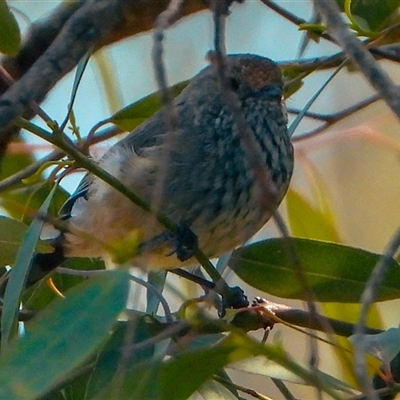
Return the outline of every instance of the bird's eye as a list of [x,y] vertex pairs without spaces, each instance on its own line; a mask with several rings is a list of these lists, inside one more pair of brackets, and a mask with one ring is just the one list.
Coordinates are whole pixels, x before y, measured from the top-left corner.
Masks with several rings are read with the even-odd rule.
[[266,85],[261,89],[262,93],[262,95],[272,100],[280,100],[282,97],[283,92],[282,89],[276,86],[272,85]]
[[231,89],[236,92],[239,88],[239,82],[234,78],[229,78],[228,82]]

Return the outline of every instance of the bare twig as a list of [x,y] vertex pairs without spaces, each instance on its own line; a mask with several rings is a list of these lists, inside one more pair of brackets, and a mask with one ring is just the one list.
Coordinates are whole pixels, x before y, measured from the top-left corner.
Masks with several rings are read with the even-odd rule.
[[[27,322],[34,318],[37,314],[35,311],[23,310],[19,310],[17,316],[18,321],[23,322]],[[3,310],[3,306],[0,306],[0,317],[2,314]]]
[[[164,32],[178,17],[183,5],[183,0],[171,0],[167,9],[161,13],[157,19],[155,26],[153,54],[154,66],[157,81],[161,94],[162,102],[167,112],[167,132],[172,133],[177,129],[177,116],[173,107],[171,97],[168,88],[163,58],[163,46]],[[226,295],[229,299],[231,291],[222,277],[202,251],[198,248],[194,251],[194,255],[215,283],[218,283],[218,288],[225,292]],[[157,211],[162,203],[163,186],[166,182],[162,175],[157,181],[157,185],[154,191],[157,195],[153,197],[152,208]],[[169,150],[164,156],[165,167],[163,171],[165,177],[169,163]],[[169,134],[167,140],[174,140],[173,135]]]
[[164,310],[165,320],[166,318],[167,323],[172,323],[173,319],[171,311],[167,301],[166,300],[162,294],[152,284],[132,275],[130,275],[130,280],[131,280],[139,284],[144,287],[148,290],[155,294],[157,298],[162,306]]
[[164,201],[164,195],[167,175],[170,164],[170,152],[174,145],[174,132],[176,132],[178,127],[178,117],[175,108],[172,103],[172,97],[169,90],[163,56],[164,52],[164,39],[165,31],[178,17],[183,4],[183,0],[171,0],[167,9],[162,12],[158,17],[156,21],[153,37],[153,47],[152,51],[153,61],[153,65],[156,79],[161,96],[161,102],[166,112],[166,145],[166,150],[163,154],[162,169],[160,169],[160,175],[156,181],[151,200],[152,206],[155,210],[159,210]]
[[[154,286],[147,282],[137,277],[130,275],[129,279],[139,284],[147,289],[156,295],[164,309],[164,312],[167,323],[172,323],[173,321],[172,314],[168,304],[166,300],[158,290]],[[107,271],[105,270],[78,270],[69,268],[61,267],[57,267],[55,271],[61,274],[83,277],[84,278],[89,278],[103,274]]]
[[264,165],[261,147],[250,130],[240,105],[237,94],[231,90],[227,82],[225,54],[224,34],[223,30],[225,17],[223,13],[224,8],[218,3],[224,3],[217,0],[215,0],[214,21],[215,35],[214,33],[215,52],[209,55],[211,61],[215,66],[219,76],[222,90],[221,93],[225,102],[229,106],[239,133],[240,141],[256,183],[255,188],[260,205],[260,210],[271,210],[271,206],[276,203],[277,190],[276,186]]
[[[364,99],[349,107],[335,113],[325,115],[309,112],[305,113],[305,117],[307,117],[325,122],[318,127],[308,132],[297,135],[292,138],[292,142],[299,142],[303,140],[309,139],[321,133],[325,130],[338,122],[359,111],[367,107],[380,99],[380,95],[373,95],[366,99]],[[289,108],[287,112],[296,114],[301,111],[299,111]]]
[[[40,49],[33,39],[29,40],[30,47],[36,49],[35,53],[28,55],[8,59],[3,63],[14,78],[21,78],[6,92],[4,87],[0,87],[0,93],[5,92],[0,98],[0,157],[15,130],[8,128],[13,120],[23,112],[28,104],[32,101],[40,103],[52,87],[67,73],[74,68],[85,53],[93,46],[98,48],[126,37],[152,28],[154,20],[165,7],[166,1],[151,2],[150,8],[150,0],[130,2],[123,0],[115,0],[111,2],[107,0],[91,1],[81,0],[73,3],[73,8],[69,3],[64,7],[58,8],[55,16],[46,24],[38,25],[34,31],[37,35],[30,34],[44,47]],[[188,0],[187,5],[182,11],[182,15],[190,14],[206,7],[204,3],[198,0]],[[24,51],[29,52],[29,48],[24,47]],[[45,40],[39,40],[44,35]],[[51,34],[48,34],[50,28]]]
[[133,352],[137,352],[142,350],[148,347],[156,344],[163,340],[173,337],[182,333],[186,334],[188,329],[190,325],[183,321],[179,321],[172,324],[160,333],[148,339],[136,344],[127,345],[126,351]]
[[[261,2],[281,16],[285,19],[289,21],[298,26],[309,23],[305,20],[301,18],[300,18],[286,9],[280,6],[274,2],[270,0],[261,0]],[[334,40],[329,34],[325,33],[321,33],[320,36],[325,39],[331,42],[334,42]]]
[[[56,161],[60,159],[66,155],[66,153],[58,150],[55,150],[48,155],[18,172],[0,181],[0,192],[8,189],[20,183],[22,179],[24,179],[34,174],[45,164],[52,161]],[[94,136],[89,140],[87,144],[90,145],[102,142],[111,138],[122,132],[118,127],[112,125],[112,127],[105,129],[98,134]]]
[[336,39],[337,43],[341,46],[348,56],[358,67],[368,81],[376,90],[382,99],[384,99],[399,120],[400,118],[400,90],[389,77],[388,75],[381,67],[370,53],[360,41],[348,28],[342,18],[339,8],[334,0],[314,0],[315,5],[325,20],[328,28],[332,36]]
[[354,342],[355,352],[355,361],[356,359],[355,370],[356,374],[362,385],[367,398],[373,400],[378,399],[373,390],[370,379],[367,373],[365,354],[366,356],[365,328],[364,328],[369,310],[376,296],[378,290],[390,267],[391,261],[400,247],[400,229],[398,229],[373,271],[365,287],[361,297],[362,306],[359,319],[354,331],[355,338]]
[[[295,326],[307,328],[319,331],[329,333],[333,332],[335,335],[346,337],[353,335],[355,327],[354,324],[326,317],[320,314],[316,313],[316,317],[312,319],[309,312],[302,310],[290,307],[286,305],[269,301],[261,298],[257,298],[256,306],[265,308],[269,312],[276,316],[278,318],[274,322],[279,324],[279,320],[284,321],[284,322]],[[382,333],[383,330],[365,327],[365,332],[369,334],[375,334]]]
[[262,394],[254,389],[240,385],[237,384],[225,379],[218,375],[214,375],[212,379],[220,383],[224,386],[240,391],[247,394],[256,399],[261,400],[273,400],[273,399]]
[[282,380],[274,378],[271,378],[272,381],[278,389],[282,394],[286,400],[296,400],[296,399]]

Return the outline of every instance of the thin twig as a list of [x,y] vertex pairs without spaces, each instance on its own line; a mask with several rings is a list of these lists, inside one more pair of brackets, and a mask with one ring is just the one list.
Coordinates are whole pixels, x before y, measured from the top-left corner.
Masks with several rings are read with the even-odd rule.
[[[161,94],[162,103],[166,110],[167,120],[167,131],[168,133],[167,140],[171,141],[175,139],[172,134],[177,128],[177,117],[168,88],[165,69],[163,59],[163,53],[164,49],[163,45],[164,35],[164,31],[179,17],[183,4],[183,0],[171,0],[167,9],[161,13],[157,19],[155,26],[153,52],[154,67],[157,81]],[[233,296],[232,292],[222,277],[202,251],[197,248],[194,253],[194,256],[200,263],[215,283],[218,283],[219,289],[225,292],[225,297],[229,298]],[[156,195],[153,197],[152,208],[157,211],[162,203],[163,186],[166,180],[161,175],[157,182],[157,186],[154,191]],[[163,172],[164,177],[166,176],[169,163],[169,151],[164,155],[165,165]],[[168,149],[172,146],[167,146]]]
[[224,100],[229,107],[234,119],[239,135],[241,144],[253,176],[256,182],[255,188],[260,206],[259,210],[271,210],[271,205],[276,204],[277,188],[263,162],[263,156],[261,148],[255,137],[250,130],[246,120],[237,95],[228,85],[226,73],[225,49],[223,29],[225,16],[221,13],[224,9],[220,9],[219,0],[214,0],[218,6],[214,11],[215,39],[214,37],[215,47],[215,52],[210,55],[211,61],[215,64],[221,85],[221,93]]
[[256,399],[261,400],[273,400],[273,399],[269,397],[264,395],[257,391],[251,388],[246,387],[235,383],[225,379],[220,376],[216,375],[213,375],[212,379],[218,382],[224,386],[240,391],[249,395]]
[[[55,150],[43,158],[31,164],[22,170],[0,181],[0,192],[8,189],[17,184],[20,184],[22,179],[25,179],[34,174],[45,164],[52,161],[56,161],[64,157],[67,154],[64,152],[59,150]],[[87,143],[88,146],[94,144],[96,144],[109,139],[121,133],[121,129],[115,126],[113,126],[103,130],[99,133],[91,138]]]
[[362,305],[359,320],[354,331],[355,338],[354,342],[355,354],[355,372],[362,385],[367,398],[372,400],[377,400],[378,398],[374,392],[366,368],[366,361],[365,357],[366,353],[365,328],[368,312],[374,300],[383,280],[387,274],[394,256],[400,247],[400,229],[398,229],[371,274],[367,282],[361,297],[361,301]]
[[[38,313],[34,311],[24,310],[19,310],[17,314],[17,318],[19,322],[27,322],[33,319],[37,314]],[[3,306],[0,306],[0,317],[2,314],[3,310]]]
[[[342,110],[332,114],[328,115],[324,115],[316,113],[308,112],[304,115],[307,117],[325,122],[318,127],[310,131],[297,135],[292,138],[292,142],[298,142],[312,138],[316,136],[335,124],[355,113],[367,107],[380,99],[380,95],[373,95],[366,99],[361,100],[361,101]],[[294,109],[288,109],[289,113],[297,114],[299,112]]]
[[[159,300],[164,310],[164,313],[167,323],[172,323],[173,321],[172,314],[169,306],[166,300],[158,290],[152,285],[150,283],[132,275],[130,275],[129,279],[139,284],[155,294]],[[83,277],[84,278],[89,278],[103,274],[107,272],[106,270],[79,270],[68,268],[62,267],[58,267],[54,270],[61,274]]]
[[105,269],[99,270],[79,270],[70,268],[62,267],[58,267],[54,270],[57,272],[64,275],[77,276],[84,278],[90,278],[102,275],[108,271],[104,270]]
[[287,400],[296,400],[296,399],[293,395],[288,388],[281,379],[271,378],[272,381],[284,397]]
[[394,83],[370,53],[355,35],[348,27],[343,20],[337,4],[334,0],[314,0],[315,6],[325,20],[329,31],[348,56],[358,67],[368,81],[375,89],[378,93],[386,102],[396,116],[400,121],[400,89]]
[[[281,321],[294,326],[307,328],[327,333],[333,333],[336,335],[344,337],[348,337],[354,334],[355,324],[326,317],[318,313],[314,319],[311,318],[309,311],[293,308],[286,305],[265,300],[266,299],[257,298],[257,307],[262,307],[267,310],[267,311],[278,318],[272,322],[277,323]],[[365,327],[365,332],[371,335],[382,333],[382,330],[373,328]]]
[[168,323],[172,323],[173,321],[172,313],[167,301],[163,295],[152,284],[132,275],[130,275],[130,280],[131,280],[139,284],[144,287],[148,290],[155,294],[158,299],[164,310],[164,315],[167,322]]
[[150,338],[139,343],[127,345],[126,352],[136,352],[141,351],[147,347],[155,345],[163,340],[168,339],[175,336],[180,334],[182,332],[186,332],[190,325],[184,321],[180,321],[172,324],[160,333]]
[[[307,278],[294,245],[292,243],[288,229],[283,219],[277,210],[272,217],[274,221],[285,240],[286,249],[290,262],[290,264],[293,268],[295,273],[301,284],[305,296],[307,307],[309,311],[310,324],[315,324],[318,320],[318,323],[324,323],[324,320],[319,320],[319,315],[317,312],[316,303],[316,299],[311,289]],[[318,356],[318,350],[317,343],[312,334],[309,335],[310,345],[310,360],[309,362],[311,370],[317,370]],[[319,386],[315,389],[318,390],[318,396],[320,396],[320,391]],[[330,332],[330,327],[326,326],[327,332]]]
[[[394,395],[400,392],[400,384],[392,384],[390,387],[378,389],[374,391],[376,395],[383,396],[379,398],[382,399],[386,399],[385,395],[388,395],[387,399],[391,399],[395,397],[390,397],[390,395]],[[369,400],[367,396],[364,394],[360,394],[351,397],[346,400]]]
[[178,129],[178,116],[172,101],[173,100],[168,86],[166,70],[164,62],[164,41],[165,31],[178,17],[182,7],[184,0],[171,0],[167,8],[157,17],[154,28],[152,56],[153,56],[153,66],[157,83],[161,97],[161,103],[165,110],[165,121],[166,125],[165,136],[165,150],[162,154],[161,168],[159,168],[159,175],[152,190],[151,207],[155,210],[160,210],[165,199],[165,188],[168,184],[167,181],[171,158],[170,160],[171,151],[174,147],[175,135]]
[[[261,2],[274,11],[279,15],[285,19],[289,21],[298,26],[309,23],[305,20],[297,16],[274,2],[270,0],[261,0]],[[325,33],[321,33],[320,36],[325,39],[331,42],[334,42],[334,40],[329,34]]]

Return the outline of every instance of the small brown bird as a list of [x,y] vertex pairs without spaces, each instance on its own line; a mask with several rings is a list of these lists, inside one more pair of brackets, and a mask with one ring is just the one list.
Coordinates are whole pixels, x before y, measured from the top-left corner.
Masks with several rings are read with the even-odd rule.
[[[227,56],[225,74],[231,90],[236,93],[248,129],[260,149],[259,154],[250,154],[245,150],[231,106],[225,102],[216,68],[213,63],[191,79],[190,83],[172,103],[177,117],[176,130],[168,132],[168,117],[166,109],[162,109],[110,149],[99,161],[99,165],[175,222],[190,229],[197,237],[199,246],[209,258],[215,257],[244,243],[265,224],[279,205],[289,185],[293,168],[293,149],[287,131],[287,118],[282,95],[282,75],[276,64],[269,59],[253,54]],[[158,223],[153,216],[145,212],[96,176],[88,174],[82,181],[76,192],[65,205],[61,213],[67,223],[90,235],[81,236],[68,232],[60,234],[53,242],[56,250],[51,254],[37,254],[34,258],[28,284],[36,281],[60,264],[65,256],[106,257],[106,252],[101,242],[107,243],[123,238],[134,230],[140,230],[144,242],[139,255],[132,260],[132,265],[156,269],[168,269],[183,266],[171,253],[171,244],[161,239],[165,228]],[[261,157],[260,164],[264,169],[276,194],[270,202],[260,201],[260,182],[255,173],[251,157]],[[185,265],[195,262],[188,260]]]

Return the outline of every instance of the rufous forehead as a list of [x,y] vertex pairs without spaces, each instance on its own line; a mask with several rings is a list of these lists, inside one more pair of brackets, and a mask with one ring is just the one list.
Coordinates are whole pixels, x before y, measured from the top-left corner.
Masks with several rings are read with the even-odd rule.
[[256,89],[263,87],[267,84],[274,84],[280,86],[283,84],[282,78],[282,74],[278,66],[272,62],[262,61],[256,61],[252,60],[247,62],[243,62],[241,66],[241,72],[244,78],[250,86]]

